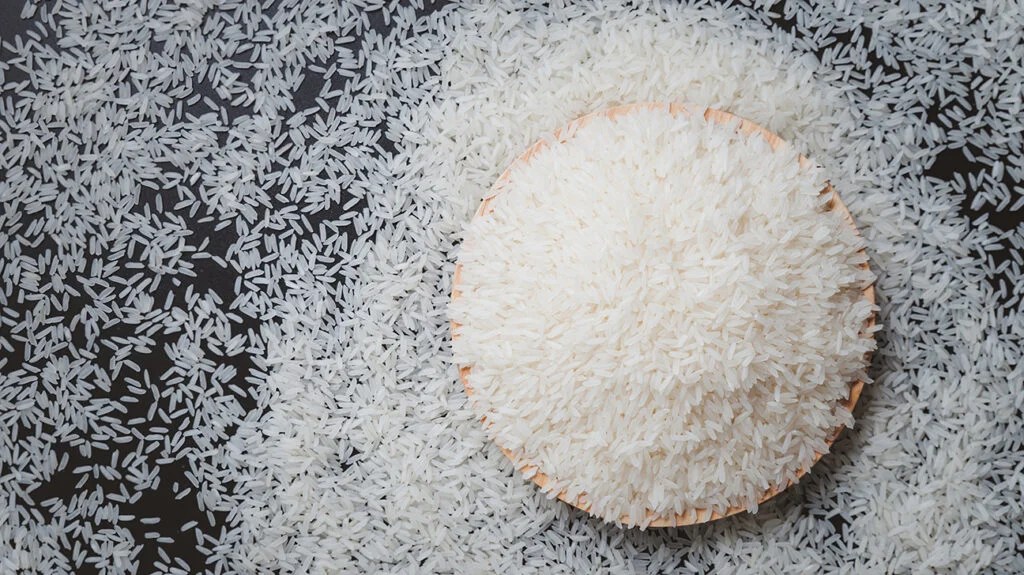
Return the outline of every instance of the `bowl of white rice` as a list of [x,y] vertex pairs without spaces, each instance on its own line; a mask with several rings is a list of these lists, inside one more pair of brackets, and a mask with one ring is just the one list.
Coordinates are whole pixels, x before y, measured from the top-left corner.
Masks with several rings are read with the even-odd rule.
[[471,403],[494,442],[544,492],[603,519],[641,528],[694,524],[752,510],[799,480],[853,421],[852,412],[865,383],[876,330],[873,282],[864,243],[850,214],[820,166],[759,125],[718,110],[676,103],[637,103],[587,114],[532,145],[506,169],[467,227],[454,278],[451,309],[454,359]]

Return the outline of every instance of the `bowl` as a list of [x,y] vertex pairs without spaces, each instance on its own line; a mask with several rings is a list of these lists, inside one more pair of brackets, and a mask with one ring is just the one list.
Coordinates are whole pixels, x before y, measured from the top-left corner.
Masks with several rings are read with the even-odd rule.
[[[527,162],[552,141],[567,141],[563,134],[574,134],[576,129],[601,116],[612,118],[624,116],[639,110],[666,110],[673,115],[689,115],[702,113],[706,121],[724,125],[733,125],[740,133],[762,137],[774,151],[785,144],[783,139],[758,124],[721,110],[680,103],[647,102],[623,105],[596,111],[578,118],[553,133],[551,137],[539,140],[526,149],[498,178],[492,189],[493,193],[482,201],[473,218],[485,217],[494,210],[492,203],[501,187],[509,179],[512,168],[518,164]],[[679,514],[663,515],[648,511],[648,527],[671,527],[698,524],[741,513],[746,508],[737,506],[719,512],[708,509],[691,509]],[[826,208],[839,212],[851,228],[859,234],[854,219],[829,181],[820,192],[830,197]],[[550,479],[542,470],[531,464],[519,466],[520,471],[546,492]],[[852,412],[863,390],[864,381],[858,380],[850,383],[848,397],[836,405]],[[585,493],[570,499],[564,491],[557,494],[557,498],[585,512],[590,512],[591,506]],[[471,380],[472,366],[459,366],[459,377],[468,395],[474,394]],[[788,488],[793,482],[772,486],[760,498],[758,503],[764,503]],[[453,301],[460,297],[461,263],[457,263],[454,272],[452,294]],[[863,299],[875,305],[874,286],[868,286],[863,291]],[[837,426],[828,437],[825,444],[831,446],[843,430],[844,426]],[[864,333],[872,333],[876,318],[874,314],[865,322]],[[615,518],[604,518],[626,524],[639,523],[626,515]],[[453,340],[459,337],[460,324],[453,321],[451,327]],[[499,445],[502,452],[512,461],[517,461],[512,452]],[[801,166],[809,165],[811,161],[802,155],[797,158]],[[809,466],[797,471],[797,480],[811,470]],[[815,454],[811,466],[823,457],[823,452]],[[481,421],[487,426],[487,419],[485,415]]]

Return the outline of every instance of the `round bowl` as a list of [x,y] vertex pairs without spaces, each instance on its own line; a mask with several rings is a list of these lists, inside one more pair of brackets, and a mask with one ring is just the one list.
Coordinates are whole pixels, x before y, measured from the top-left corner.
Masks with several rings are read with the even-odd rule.
[[[619,117],[640,109],[664,109],[673,115],[701,113],[702,107],[679,103],[660,103],[654,102],[623,105],[597,111],[580,117],[553,133],[552,138],[538,140],[517,157],[498,179],[493,188],[494,192],[482,201],[474,217],[481,218],[493,211],[492,203],[500,186],[509,179],[512,168],[519,163],[524,163],[554,140],[565,142],[564,134],[570,134],[596,117]],[[744,512],[744,507],[731,507],[723,512],[713,512],[708,509],[691,509],[679,514],[661,515],[648,511],[649,527],[673,527],[702,523]],[[738,131],[744,134],[761,136],[774,150],[786,143],[780,137],[757,124],[724,111],[708,108],[702,110],[706,121],[726,125],[735,124]],[[859,233],[851,214],[830,183],[828,181],[820,193],[830,195],[828,209],[839,212],[854,231]],[[520,471],[546,492],[550,478],[533,464],[520,465]],[[858,380],[850,383],[848,398],[836,405],[852,411],[862,392],[864,381]],[[589,513],[591,506],[585,493],[573,499],[562,492],[557,494],[558,499]],[[459,366],[459,377],[469,396],[474,392],[470,381],[472,366]],[[453,277],[452,300],[460,298],[461,263],[457,263]],[[763,503],[782,492],[793,483],[770,487],[758,501]],[[868,286],[863,291],[863,299],[875,305],[874,286]],[[845,428],[840,425],[833,430],[825,442],[831,446]],[[873,313],[865,324],[864,329],[868,334],[876,323]],[[453,339],[458,339],[460,324],[453,321],[451,325]],[[515,463],[516,459],[510,451],[499,445],[501,451]],[[627,514],[616,519],[626,524],[635,523]],[[797,480],[809,471],[809,466],[797,471]],[[797,159],[803,167],[811,161],[802,155]],[[816,453],[811,466],[825,454]],[[485,426],[489,424],[485,415],[482,419]]]

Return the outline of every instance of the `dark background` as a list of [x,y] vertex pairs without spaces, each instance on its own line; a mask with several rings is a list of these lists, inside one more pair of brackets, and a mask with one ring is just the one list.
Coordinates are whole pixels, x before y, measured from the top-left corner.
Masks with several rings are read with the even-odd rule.
[[[185,474],[188,468],[184,459],[161,466],[159,486],[142,492],[143,496],[136,501],[121,505],[121,514],[138,518],[159,517],[159,524],[148,525],[135,520],[122,522],[142,545],[138,559],[141,573],[159,570],[161,563],[194,572],[202,570],[206,555],[189,532],[180,533],[181,526],[191,521],[210,527],[227,523],[224,514],[201,511],[193,494],[176,497],[192,484]],[[65,445],[59,452],[68,454],[71,460],[65,471],[58,474],[33,493],[37,502],[53,497],[67,499],[75,493],[75,486],[81,476],[72,474],[69,470],[93,463]],[[232,301],[234,272],[220,267],[209,260],[198,260],[192,285],[201,293],[210,290],[221,293],[225,301]],[[988,166],[970,162],[960,149],[946,149],[924,173],[938,180],[950,180],[956,172],[964,175],[989,170]],[[23,4],[20,0],[0,1],[0,39],[7,43],[34,24],[19,17]],[[986,205],[979,210],[971,210],[972,195],[968,193],[961,199],[962,213],[972,220],[987,215],[989,223],[1004,230],[1013,228],[1024,221],[1020,213],[996,212]],[[193,220],[194,230],[199,235],[195,242],[207,236],[211,243],[210,251],[223,250],[235,240],[230,227],[213,234],[213,223],[200,223]],[[132,358],[155,378],[172,364],[163,353],[163,343],[157,334],[157,344],[148,356]],[[310,74],[295,96],[297,110],[311,105],[320,88],[318,75]],[[238,371],[237,381],[240,386],[253,367],[245,353],[229,358],[217,358],[221,362],[233,364]],[[137,211],[148,203],[152,209],[155,196],[167,192],[163,205],[170,206],[176,201],[172,191],[144,190]],[[794,31],[795,19],[785,18],[785,2],[779,2],[772,11],[780,15],[772,18],[773,24],[788,31]],[[152,401],[150,396],[139,396],[139,402],[129,406],[128,418],[146,415]],[[132,334],[134,326],[121,324],[104,331],[103,338]],[[165,280],[154,297],[159,303],[168,289],[182,289]],[[16,347],[5,369],[11,369],[20,362],[23,350]],[[106,491],[115,490],[120,482],[89,478],[93,485],[98,481]],[[110,361],[113,351],[101,346],[98,362],[104,366]],[[886,67],[887,71],[907,75],[909,70],[886,65],[873,56],[873,64]],[[229,109],[208,86],[200,86],[199,91]],[[114,395],[130,393],[122,382],[115,381],[110,393]],[[12,68],[7,75],[7,83],[19,82],[25,76]],[[238,394],[237,399],[247,410],[255,407],[248,396]],[[258,329],[258,322],[252,318],[243,318],[240,327]],[[997,264],[1009,257],[1005,250],[991,253]],[[373,14],[371,20],[378,30],[386,26],[379,14]],[[834,37],[838,43],[851,41],[851,34],[839,34]],[[936,122],[939,109],[928,109],[929,121]],[[26,312],[12,300],[13,311],[20,316]],[[0,58],[6,59],[12,57],[8,50],[0,48]],[[175,543],[159,542],[158,537],[174,537]],[[842,518],[834,518],[838,532],[842,532]],[[205,112],[202,100],[197,104],[198,112]],[[170,556],[169,564],[160,552],[161,548]],[[1004,183],[1013,186],[1010,177],[1004,174]],[[47,517],[47,510],[37,507],[42,517]],[[89,302],[72,302],[73,309]],[[861,33],[869,39],[871,31],[865,28]],[[244,109],[232,109],[231,114],[245,113]],[[977,114],[978,110],[967,110],[967,117]],[[95,572],[86,565],[79,572]],[[55,45],[52,35],[47,41]],[[45,242],[38,249],[45,250]]]

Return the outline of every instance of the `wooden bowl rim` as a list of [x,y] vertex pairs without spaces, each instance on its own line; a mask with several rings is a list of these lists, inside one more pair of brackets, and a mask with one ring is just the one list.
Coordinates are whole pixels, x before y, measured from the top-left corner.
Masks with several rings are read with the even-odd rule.
[[[552,139],[565,142],[575,134],[575,130],[599,116],[614,118],[639,110],[666,110],[674,116],[680,114],[689,115],[703,108],[705,121],[726,125],[736,123],[738,131],[746,135],[759,134],[775,151],[787,143],[778,135],[751,121],[724,111],[685,103],[643,102],[616,106],[595,111],[577,118],[552,133],[552,138],[542,138],[531,145],[504,170],[492,187],[492,193],[483,199],[473,219],[487,216],[493,209],[492,202],[509,178],[513,168],[547,147]],[[744,506],[732,506],[723,513],[706,509],[691,509],[682,513],[665,516],[648,511],[649,527],[673,527],[698,524],[730,516],[746,510]],[[546,492],[550,478],[533,464],[519,462],[511,451],[498,444],[499,449],[534,483]],[[849,210],[833,187],[827,180],[821,194],[832,194],[828,206],[830,210],[837,210],[859,237],[860,233]],[[797,482],[821,459],[826,452],[816,453],[810,465],[797,471],[796,481],[787,481],[784,485],[771,486],[757,502],[763,504]],[[849,397],[836,404],[852,412],[863,390],[864,381],[859,379],[850,385]],[[591,513],[591,504],[584,492],[574,499],[570,499],[564,490],[556,494],[557,498],[585,512]],[[462,264],[457,261],[453,277],[451,298],[453,302],[462,294],[458,288],[461,280]],[[472,366],[459,366],[459,377],[469,397],[474,390],[468,380]],[[846,426],[839,424],[828,437],[825,442],[830,448]],[[863,289],[863,299],[872,304],[876,304],[873,284]],[[872,336],[876,318],[874,312],[864,324],[864,331]],[[461,323],[450,321],[452,340],[458,339]],[[630,520],[629,515],[621,515],[617,521],[628,525],[641,523]],[[798,160],[802,168],[812,162],[800,154]],[[487,417],[482,415],[481,420],[487,426]],[[861,267],[869,268],[866,261]],[[866,256],[866,249],[859,251]],[[565,133],[571,134],[563,139]]]

